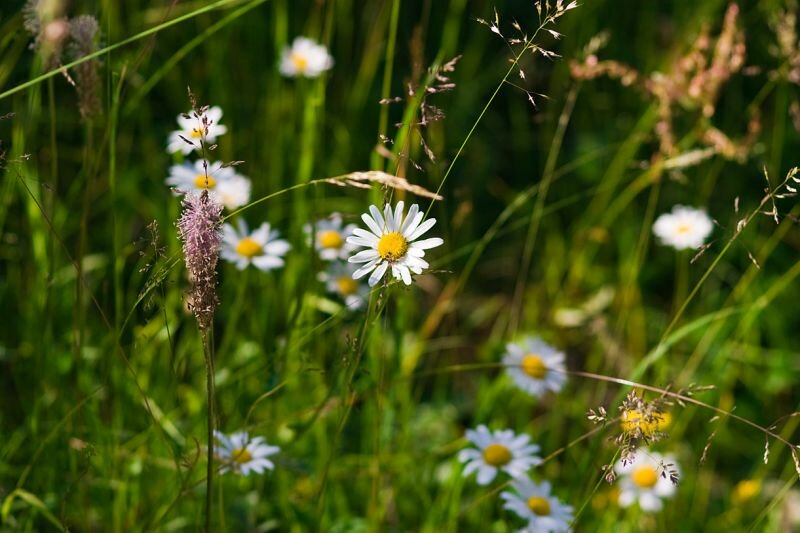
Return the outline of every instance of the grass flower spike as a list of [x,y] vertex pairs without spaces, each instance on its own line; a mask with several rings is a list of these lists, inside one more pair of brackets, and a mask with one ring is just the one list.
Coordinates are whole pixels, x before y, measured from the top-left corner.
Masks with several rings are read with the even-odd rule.
[[278,238],[279,234],[277,230],[271,230],[270,224],[264,223],[251,233],[245,221],[240,218],[236,229],[231,224],[224,224],[222,229],[223,237],[221,256],[226,260],[235,264],[239,270],[243,270],[250,264],[263,271],[268,271],[282,267],[284,263],[282,256],[286,254],[290,248],[289,242]]
[[670,474],[665,467],[669,464],[672,471],[676,469],[671,458],[641,448],[636,451],[632,461],[624,463],[620,460],[614,468],[620,479],[619,505],[623,507],[627,507],[637,502],[643,511],[651,512],[660,511],[663,505],[661,499],[674,497],[676,486],[670,479]]
[[188,162],[181,165],[173,165],[170,169],[170,174],[166,181],[167,185],[173,186],[177,193],[182,194],[192,191],[200,192],[207,189],[211,197],[223,204],[225,208],[232,210],[247,204],[250,198],[251,188],[251,183],[249,179],[236,173],[232,167],[223,167],[219,164],[209,164],[208,176],[206,178],[203,160],[198,160],[193,164]]
[[333,59],[325,46],[317,43],[313,40],[305,37],[296,37],[291,46],[283,49],[279,67],[280,73],[287,77],[294,77],[303,76],[309,78],[313,78],[317,77],[329,69],[333,66]]
[[525,476],[512,481],[511,486],[515,492],[507,491],[500,494],[501,498],[505,501],[504,508],[513,512],[528,522],[526,527],[522,531],[526,532],[547,533],[560,533],[569,531],[569,525],[573,519],[573,507],[561,503],[557,498],[551,496],[551,486],[549,482],[536,483]]
[[[316,222],[314,236],[314,247],[322,260],[329,261],[333,261],[339,259],[346,260],[357,247],[347,242],[347,238],[352,235],[356,225],[353,224],[343,225],[341,216],[336,213],[327,218]],[[311,236],[311,226],[307,225],[304,230]]]
[[191,282],[191,288],[189,296],[189,304],[201,330],[206,331],[211,325],[217,302],[217,277],[216,268],[220,243],[220,228],[222,206],[209,196],[207,190],[199,194],[190,192],[183,201],[183,211],[177,223],[185,257],[185,261]]
[[705,211],[680,205],[673,206],[672,212],[660,215],[656,220],[653,226],[653,231],[662,244],[673,247],[678,250],[700,248],[713,230],[713,222]]
[[529,337],[519,344],[509,343],[506,347],[506,351],[502,361],[508,374],[517,386],[531,395],[536,397],[544,395],[548,390],[558,392],[564,385],[566,381],[564,354],[536,337]]
[[477,449],[472,448],[463,450],[459,453],[458,460],[466,464],[463,473],[465,477],[476,471],[478,485],[488,485],[496,476],[498,471],[502,470],[514,478],[525,476],[530,468],[540,463],[542,459],[535,455],[540,449],[538,445],[529,443],[529,435],[517,435],[511,430],[499,430],[492,432],[485,425],[480,425],[474,430],[467,430],[466,437]]
[[268,470],[273,470],[275,465],[268,457],[280,451],[280,447],[267,445],[262,437],[257,437],[250,439],[247,432],[240,432],[227,436],[216,430],[214,435],[219,444],[217,456],[223,464],[221,472],[231,471],[246,476],[253,472],[261,474]]
[[365,264],[353,273],[353,279],[359,279],[371,272],[368,282],[370,287],[376,285],[390,268],[394,278],[402,281],[408,286],[412,282],[411,273],[419,274],[430,265],[424,260],[425,250],[439,246],[444,243],[441,238],[430,238],[419,241],[415,240],[432,228],[437,220],[431,218],[422,223],[423,215],[417,204],[413,204],[404,218],[404,202],[399,201],[393,212],[389,204],[385,205],[383,215],[374,204],[369,209],[369,214],[363,214],[362,219],[370,231],[356,228],[346,242],[367,249],[359,252],[348,259],[350,263]]
[[353,264],[338,262],[332,262],[326,271],[320,273],[319,278],[326,286],[327,291],[338,296],[344,301],[347,308],[352,310],[356,310],[364,307],[369,297],[369,289],[366,284],[361,283],[353,278],[353,273],[356,268]]
[[[193,111],[187,114],[178,115],[177,120],[180,130],[173,131],[169,136],[167,149],[169,153],[181,152],[185,155],[189,155],[192,151],[200,149],[200,140],[204,137],[204,142],[215,143],[218,136],[227,133],[227,127],[219,124],[223,113],[221,107],[215,106],[210,108],[200,117],[196,117]],[[207,131],[204,135],[202,124],[207,124]]]

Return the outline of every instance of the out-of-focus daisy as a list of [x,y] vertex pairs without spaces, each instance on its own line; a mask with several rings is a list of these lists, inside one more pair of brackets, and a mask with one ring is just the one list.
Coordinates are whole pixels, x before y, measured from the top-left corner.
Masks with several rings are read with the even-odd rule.
[[345,301],[346,307],[353,310],[362,308],[368,300],[369,294],[369,287],[365,284],[353,279],[353,273],[356,267],[348,263],[332,262],[326,271],[319,273],[319,280],[325,283],[327,291],[331,293],[336,294]]
[[567,532],[573,519],[573,507],[561,503],[557,498],[551,496],[551,486],[549,482],[536,483],[525,476],[512,481],[511,486],[516,492],[506,491],[501,494],[501,498],[505,501],[504,508],[513,512],[529,522],[522,531],[527,531],[541,533],[558,533]]
[[309,78],[313,78],[318,76],[329,69],[333,66],[333,60],[326,47],[306,37],[296,37],[290,47],[285,47],[282,53],[279,69],[284,76],[291,77],[303,76]]
[[223,464],[221,472],[231,471],[246,476],[253,472],[261,474],[266,470],[274,470],[274,463],[266,458],[280,451],[280,447],[267,445],[262,437],[257,437],[250,439],[247,432],[239,432],[228,436],[215,430],[214,435],[220,446],[216,450],[218,458]]
[[639,429],[644,436],[651,436],[657,432],[661,432],[668,428],[673,420],[670,412],[654,413],[650,416],[646,416],[637,409],[630,409],[622,412],[620,424],[624,433],[636,433]]
[[499,430],[492,432],[484,425],[480,425],[474,430],[466,430],[466,438],[478,448],[463,449],[459,454],[458,458],[460,462],[466,463],[463,473],[466,477],[477,470],[477,483],[484,486],[492,481],[500,469],[515,478],[526,475],[529,469],[541,462],[541,458],[535,455],[539,450],[539,446],[535,444],[529,444],[530,438],[526,434],[517,435],[511,430]]
[[700,248],[713,230],[713,222],[705,211],[680,205],[675,205],[671,212],[660,215],[656,220],[653,226],[653,231],[662,244],[673,247],[678,250]]
[[248,203],[250,198],[251,184],[249,179],[236,173],[231,167],[224,167],[219,163],[210,164],[208,170],[208,176],[206,176],[203,161],[199,160],[193,164],[188,162],[181,165],[173,165],[170,169],[170,174],[166,181],[168,185],[174,187],[177,192],[181,194],[193,191],[200,192],[205,189],[209,191],[210,196],[229,209],[235,209]]
[[736,484],[732,493],[732,500],[737,505],[742,505],[752,500],[761,493],[762,485],[760,481],[756,479],[747,479],[741,481]]
[[674,460],[670,457],[664,457],[657,453],[651,452],[644,448],[639,448],[634,453],[633,461],[624,465],[620,460],[614,467],[616,472],[620,477],[620,490],[618,502],[620,506],[627,507],[637,502],[643,511],[654,512],[659,510],[663,507],[662,498],[671,498],[677,489],[670,479],[669,473],[665,470],[665,466],[670,464],[670,470],[678,471]]
[[[340,214],[333,214],[327,218],[318,220],[315,225],[314,238],[314,247],[322,260],[331,261],[339,259],[347,259],[356,246],[345,241],[353,232],[356,228],[355,224],[344,225]],[[307,234],[312,235],[311,225],[306,225],[305,230]]]
[[391,266],[391,273],[395,279],[401,280],[407,285],[411,285],[411,273],[419,274],[430,265],[423,259],[426,250],[443,244],[442,238],[430,238],[419,241],[415,241],[435,224],[436,219],[430,218],[423,222],[424,213],[420,212],[417,204],[413,204],[404,219],[404,201],[399,201],[393,212],[390,205],[386,204],[382,215],[376,206],[370,205],[368,214],[362,214],[362,219],[370,231],[356,228],[346,242],[361,247],[367,248],[349,258],[350,263],[366,263],[353,273],[354,279],[359,279],[371,272],[368,282],[371,287],[377,284]]
[[[200,150],[200,140],[203,135],[203,126],[201,120],[195,116],[194,111],[188,113],[189,118],[183,115],[178,116],[177,121],[180,129],[172,132],[169,137],[167,149],[169,153],[181,152],[185,155],[189,154],[194,150]],[[206,142],[211,145],[216,141],[217,137],[227,132],[227,127],[219,124],[223,113],[221,107],[215,106],[208,109],[205,114],[208,124],[208,130],[206,136]],[[183,140],[181,136],[192,143],[192,145]]]
[[555,392],[559,391],[566,381],[564,354],[547,344],[537,337],[528,337],[519,343],[508,343],[502,361],[508,374],[513,380],[517,386],[533,396],[541,396],[548,390]]
[[230,262],[235,263],[238,269],[242,270],[252,263],[257,268],[263,271],[267,271],[278,268],[284,265],[283,257],[291,247],[288,242],[279,238],[279,231],[270,229],[270,223],[264,223],[257,229],[250,232],[245,221],[239,218],[237,229],[229,224],[224,224],[222,229],[223,239],[220,253],[222,258]]

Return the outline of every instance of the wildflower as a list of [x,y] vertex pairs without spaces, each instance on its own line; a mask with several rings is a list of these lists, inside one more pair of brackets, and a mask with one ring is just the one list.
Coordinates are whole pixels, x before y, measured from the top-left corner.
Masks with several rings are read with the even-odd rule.
[[236,264],[238,269],[242,270],[252,263],[257,268],[263,271],[269,271],[283,266],[284,262],[282,256],[286,254],[290,248],[289,242],[278,238],[280,233],[276,230],[271,230],[270,223],[263,223],[256,231],[250,232],[245,221],[240,218],[237,229],[229,224],[224,224],[222,228],[223,233],[221,255],[223,259]]
[[519,344],[509,343],[506,347],[506,352],[502,360],[508,374],[519,388],[536,397],[541,396],[548,390],[558,392],[563,386],[566,381],[565,368],[564,364],[565,358],[564,354],[536,337],[529,337]]
[[364,307],[369,295],[369,288],[364,284],[359,282],[353,278],[353,273],[356,268],[355,266],[347,263],[333,262],[326,271],[319,273],[319,279],[326,284],[327,291],[337,295],[344,300],[347,308],[354,310]]
[[465,449],[460,452],[458,458],[460,462],[466,463],[463,474],[467,476],[477,470],[477,481],[479,485],[486,485],[494,479],[498,470],[504,471],[513,478],[517,478],[526,474],[529,469],[541,462],[541,458],[535,455],[540,449],[537,444],[529,444],[530,436],[523,434],[518,436],[511,430],[499,430],[491,433],[485,425],[480,425],[474,430],[467,430],[466,438],[479,449]]
[[[346,259],[357,246],[345,242],[347,238],[352,234],[357,225],[351,224],[344,226],[340,214],[333,214],[329,218],[319,220],[315,225],[315,238],[314,247],[317,251],[321,259],[327,261],[333,261],[339,259]],[[311,233],[311,226],[307,225],[304,230],[310,235]]]
[[[661,499],[666,498],[671,498],[675,493],[676,488],[670,478],[673,472],[667,472],[665,467],[672,463],[672,459],[641,448],[635,451],[631,460],[625,462],[619,461],[614,468],[616,473],[620,475],[620,492],[618,500],[620,506],[627,507],[637,501],[641,510],[650,512],[659,511],[663,505]],[[676,472],[675,466],[671,464],[670,469]]]
[[629,409],[623,411],[621,417],[621,425],[623,432],[630,434],[637,434],[637,430],[641,430],[643,436],[651,436],[658,432],[662,432],[670,426],[673,418],[669,412],[654,412],[649,415],[642,413],[642,411],[637,409]]
[[228,436],[215,430],[214,435],[220,446],[218,450],[218,457],[224,465],[220,471],[224,473],[230,471],[246,476],[253,472],[261,474],[266,470],[274,469],[274,463],[266,458],[280,451],[280,447],[267,445],[262,437],[257,437],[250,439],[247,432],[239,432]]
[[183,211],[177,224],[182,242],[186,265],[192,285],[189,296],[189,304],[201,330],[205,331],[210,327],[217,302],[216,285],[216,268],[221,239],[219,229],[222,206],[209,196],[206,190],[199,194],[193,193],[187,195],[183,201]]
[[734,488],[732,495],[732,499],[735,504],[741,505],[753,499],[761,492],[762,486],[760,481],[756,479],[748,479],[738,482]]
[[673,207],[672,212],[660,215],[656,220],[653,226],[653,231],[662,244],[681,250],[689,248],[696,249],[700,248],[713,230],[713,224],[711,219],[705,211],[684,206],[678,205]]
[[170,174],[166,181],[168,185],[174,187],[177,192],[181,194],[194,191],[208,190],[210,195],[227,208],[232,210],[247,204],[250,198],[251,184],[249,179],[236,173],[232,167],[225,167],[217,163],[209,165],[207,176],[203,161],[199,160],[193,164],[188,162],[181,165],[173,165],[170,169]]
[[333,67],[333,59],[325,46],[317,43],[313,40],[305,37],[296,37],[291,46],[292,47],[285,47],[282,53],[279,69],[281,74],[288,77],[292,77],[303,76],[309,78],[314,78]]
[[227,127],[219,124],[223,113],[221,107],[215,106],[207,109],[199,118],[194,111],[177,116],[177,121],[180,129],[172,132],[169,137],[167,149],[169,153],[181,152],[185,155],[190,154],[193,150],[200,149],[200,140],[204,137],[204,142],[214,143],[219,135],[227,133]]
[[501,494],[501,498],[505,501],[504,508],[514,512],[520,517],[527,520],[529,524],[521,531],[527,531],[541,533],[556,533],[567,532],[573,519],[573,508],[560,502],[557,498],[551,496],[551,486],[549,482],[536,483],[525,476],[512,481],[511,486],[516,492],[506,491]]
[[444,244],[442,238],[431,238],[415,242],[414,241],[429,230],[435,223],[436,219],[429,219],[422,223],[424,213],[420,212],[417,204],[412,205],[407,216],[403,218],[404,202],[397,203],[393,214],[390,204],[385,204],[383,216],[375,205],[369,207],[370,214],[362,214],[362,218],[371,232],[359,228],[353,229],[353,235],[347,238],[346,243],[367,248],[349,258],[349,263],[366,263],[353,273],[353,279],[359,279],[372,271],[368,281],[370,286],[377,284],[390,267],[394,279],[401,279],[407,285],[411,285],[411,273],[419,274],[430,265],[423,259],[425,250]]

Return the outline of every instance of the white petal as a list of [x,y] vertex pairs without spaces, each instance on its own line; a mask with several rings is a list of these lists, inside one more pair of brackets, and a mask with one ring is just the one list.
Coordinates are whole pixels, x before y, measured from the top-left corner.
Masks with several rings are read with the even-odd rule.
[[436,237],[414,242],[411,246],[412,248],[416,248],[424,250],[436,247],[442,245],[444,241],[440,238]]
[[370,276],[368,283],[370,287],[376,285],[384,275],[388,267],[389,263],[387,262],[383,262],[377,266],[377,267]]
[[410,241],[414,240],[425,233],[430,229],[431,229],[436,222],[436,219],[430,218],[418,226],[411,234],[405,237]]
[[349,263],[363,263],[373,261],[380,257],[377,251],[371,248],[366,250],[363,250],[352,256],[348,260]]

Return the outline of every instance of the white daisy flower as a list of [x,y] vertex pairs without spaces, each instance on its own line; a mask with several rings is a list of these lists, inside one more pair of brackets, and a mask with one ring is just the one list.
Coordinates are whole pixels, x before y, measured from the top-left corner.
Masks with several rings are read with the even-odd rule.
[[530,468],[537,465],[541,462],[541,458],[535,455],[540,449],[538,445],[529,443],[530,437],[525,434],[517,435],[511,430],[499,430],[492,432],[484,425],[480,425],[474,430],[466,430],[466,438],[479,449],[466,449],[459,452],[458,460],[466,464],[462,475],[469,476],[472,472],[477,471],[477,481],[479,485],[486,485],[494,479],[499,469],[515,478],[526,475]]
[[319,280],[325,283],[327,291],[337,295],[344,300],[345,304],[348,309],[355,310],[364,307],[369,297],[369,288],[366,284],[360,283],[353,278],[353,273],[357,267],[348,263],[332,262],[326,271],[319,273]]
[[420,212],[417,204],[413,204],[404,219],[404,201],[399,201],[393,213],[390,204],[385,204],[383,216],[374,204],[369,207],[370,214],[362,214],[362,219],[370,230],[369,232],[359,228],[354,229],[353,235],[347,238],[348,243],[367,248],[349,258],[349,263],[366,263],[352,274],[356,280],[371,272],[368,282],[371,287],[379,282],[390,267],[394,278],[402,281],[407,285],[411,285],[411,273],[421,274],[423,269],[428,268],[429,264],[423,258],[426,250],[443,244],[441,237],[415,241],[434,225],[437,220],[431,218],[422,223],[424,213]]
[[210,196],[227,208],[232,210],[247,204],[250,198],[251,184],[249,179],[236,173],[231,167],[222,167],[221,163],[210,164],[208,170],[208,176],[206,177],[202,159],[193,163],[188,162],[181,165],[173,165],[170,169],[170,175],[165,182],[174,188],[178,194],[183,194],[193,191],[200,192],[205,189],[209,191]]
[[516,492],[504,491],[501,495],[501,499],[505,500],[504,508],[513,512],[529,522],[522,532],[551,533],[560,533],[569,531],[569,525],[573,519],[573,508],[560,502],[557,498],[551,496],[551,486],[549,482],[536,483],[525,476],[512,481],[511,486]]
[[659,216],[654,223],[653,231],[663,245],[671,246],[678,250],[700,248],[713,230],[713,224],[712,220],[705,211],[680,205],[673,206],[672,213],[666,213]]
[[507,373],[518,387],[535,397],[541,396],[549,390],[557,392],[563,387],[566,381],[564,354],[536,337],[528,337],[518,344],[510,343],[506,346],[506,352],[503,357],[502,361]]
[[282,52],[279,68],[281,74],[288,77],[304,76],[308,78],[312,78],[317,77],[324,72],[330,69],[333,65],[333,59],[325,46],[317,43],[313,40],[305,37],[296,37],[290,48],[286,46]]
[[253,472],[261,474],[266,470],[274,469],[274,463],[266,458],[280,451],[280,447],[267,445],[262,437],[257,437],[250,439],[247,432],[239,432],[228,436],[215,430],[214,435],[219,444],[215,449],[217,457],[224,465],[220,471],[224,473],[230,471],[246,476]]
[[[318,252],[321,259],[327,261],[333,261],[339,259],[345,260],[358,247],[345,241],[347,238],[352,235],[357,226],[354,224],[343,225],[342,219],[341,215],[335,213],[325,219],[318,220],[315,225],[314,237],[314,248]],[[312,233],[310,224],[303,228],[310,237]]]
[[[189,154],[194,150],[200,149],[200,140],[203,134],[201,120],[194,116],[194,111],[190,111],[188,119],[183,115],[178,116],[177,121],[180,129],[172,132],[169,137],[167,149],[169,153],[181,152],[185,155]],[[221,107],[215,106],[208,109],[205,114],[209,124],[206,137],[206,141],[209,145],[215,143],[217,137],[227,132],[227,127],[219,124],[223,113]],[[180,137],[182,136],[194,144],[189,144]]]
[[270,223],[264,223],[256,230],[250,232],[246,223],[240,218],[238,222],[238,229],[227,223],[222,226],[223,239],[220,254],[223,259],[236,264],[238,269],[242,270],[252,263],[257,268],[263,271],[273,270],[284,265],[283,257],[291,247],[288,242],[279,238],[279,231],[270,229]]
[[639,448],[634,454],[634,460],[624,466],[620,460],[615,466],[615,470],[620,477],[620,490],[618,502],[621,507],[627,507],[637,502],[643,511],[652,512],[659,511],[662,507],[662,498],[672,498],[676,491],[676,487],[669,478],[669,474],[664,470],[664,465],[671,464],[670,469],[677,470],[674,459],[669,456],[665,457],[657,453],[651,452],[644,448]]

